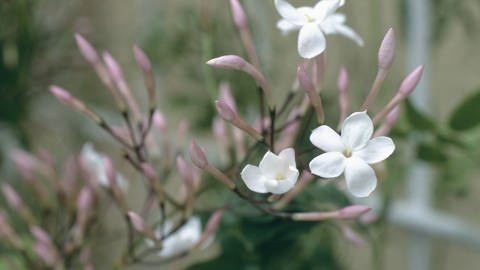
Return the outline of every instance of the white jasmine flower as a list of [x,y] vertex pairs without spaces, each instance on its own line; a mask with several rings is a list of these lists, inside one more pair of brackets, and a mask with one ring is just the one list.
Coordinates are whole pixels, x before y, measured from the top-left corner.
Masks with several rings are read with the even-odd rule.
[[303,7],[295,8],[287,2],[283,0],[275,0],[275,5],[277,10],[283,18],[277,22],[277,26],[284,34],[292,31],[299,30],[298,45],[298,52],[304,58],[312,58],[320,54],[325,50],[326,46],[325,34],[339,34],[351,39],[360,46],[363,46],[363,40],[349,27],[344,24],[346,20],[345,15],[340,13],[334,13],[338,8],[344,5],[344,0],[321,0],[313,7]]
[[269,151],[265,154],[258,167],[249,164],[245,166],[241,173],[241,176],[247,187],[254,192],[263,193],[270,192],[276,194],[281,194],[286,192],[294,186],[298,178],[299,173],[297,167],[296,169],[295,155],[294,149],[288,148],[283,150],[277,155]]
[[[160,256],[165,257],[169,257],[188,250],[197,244],[201,237],[202,233],[201,222],[198,217],[193,216],[180,228],[176,231],[167,237],[162,241],[162,247],[158,254]],[[163,227],[164,230],[164,234],[168,234],[174,227],[173,223],[169,221],[166,221]],[[161,238],[162,234],[159,227],[155,233],[157,238]],[[150,247],[154,245],[152,241],[148,239],[147,243]],[[206,240],[205,246],[212,242],[214,238],[211,238],[210,241]]]
[[[96,177],[97,181],[103,186],[108,188],[110,185],[107,175],[106,170],[104,163],[104,155],[99,153],[94,149],[94,148],[91,142],[84,144],[84,145],[81,151],[80,157],[84,165],[90,174],[94,177]],[[128,188],[128,183],[124,177],[121,174],[117,173],[117,182],[119,187],[124,190]]]
[[392,154],[395,148],[393,141],[390,138],[383,136],[376,137],[371,139],[374,127],[372,121],[365,111],[363,112],[355,112],[345,119],[341,132],[341,136],[328,126],[324,125],[314,129],[310,137],[310,141],[317,147],[326,152],[313,159],[310,163],[309,166],[312,173],[321,177],[328,178],[339,177],[344,171],[345,175],[347,189],[356,197],[365,197],[371,194],[375,188],[377,183],[377,179],[374,170],[369,164],[374,164],[384,160]]

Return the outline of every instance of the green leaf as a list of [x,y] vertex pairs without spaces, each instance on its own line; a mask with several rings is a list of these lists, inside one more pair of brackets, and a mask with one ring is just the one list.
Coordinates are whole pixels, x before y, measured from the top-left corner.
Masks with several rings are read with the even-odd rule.
[[480,124],[480,89],[476,89],[478,90],[473,94],[464,99],[454,110],[450,118],[449,124],[452,129],[458,131],[464,131],[475,127]]
[[411,102],[412,101],[408,100],[405,103],[407,120],[416,130],[427,131],[435,130],[436,128],[434,121],[428,116],[423,113],[417,109],[415,107]]
[[446,162],[447,160],[447,156],[444,152],[442,148],[437,145],[425,144],[419,144],[417,148],[417,154],[419,159],[429,162],[442,164]]

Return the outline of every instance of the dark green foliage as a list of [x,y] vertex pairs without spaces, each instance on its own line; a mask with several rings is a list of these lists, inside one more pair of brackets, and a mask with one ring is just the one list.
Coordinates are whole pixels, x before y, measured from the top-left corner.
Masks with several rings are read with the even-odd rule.
[[480,124],[480,88],[475,93],[469,96],[462,101],[455,109],[451,115],[449,122],[450,127],[454,130],[459,131],[465,131],[474,128]]

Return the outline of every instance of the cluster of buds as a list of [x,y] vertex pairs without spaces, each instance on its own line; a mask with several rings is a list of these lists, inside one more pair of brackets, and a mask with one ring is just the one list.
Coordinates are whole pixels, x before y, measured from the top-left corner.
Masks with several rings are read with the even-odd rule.
[[[155,104],[155,78],[149,58],[138,46],[133,47],[133,55],[143,75],[149,107],[143,111],[126,81],[120,65],[110,53],[105,52],[100,56],[94,47],[78,33],[75,37],[80,52],[94,70],[110,95],[123,122],[121,126],[112,125],[85,103],[59,86],[51,86],[50,91],[58,100],[87,117],[117,141],[131,169],[136,171],[143,180],[129,182],[115,167],[113,159],[96,151],[91,144],[86,144],[79,155],[69,158],[60,170],[47,151],[36,155],[20,151],[13,153],[13,159],[30,192],[35,195],[35,205],[25,200],[6,182],[0,187],[11,212],[0,208],[0,238],[20,254],[31,269],[35,269],[37,264],[54,269],[67,269],[74,263],[80,263],[87,269],[92,269],[90,240],[101,217],[101,205],[113,205],[121,213],[125,226],[125,248],[115,263],[117,268],[136,263],[166,263],[185,256],[209,243],[219,227],[223,213],[233,207],[228,202],[208,210],[211,215],[203,230],[199,219],[195,214],[201,210],[196,203],[203,191],[199,187],[203,170],[260,214],[283,220],[302,222],[331,221],[338,225],[346,238],[359,244],[361,240],[347,221],[365,219],[371,209],[363,205],[330,204],[321,208],[288,208],[311,185],[316,176],[323,178],[333,178],[344,174],[347,191],[355,197],[368,197],[377,187],[377,173],[372,165],[381,162],[393,153],[395,146],[390,138],[386,137],[398,118],[400,105],[417,86],[423,71],[423,66],[416,68],[403,81],[394,97],[370,119],[370,109],[393,63],[395,52],[395,39],[393,29],[388,30],[378,51],[378,71],[369,93],[358,110],[350,104],[348,99],[349,77],[346,67],[341,68],[338,78],[339,119],[335,129],[325,125],[332,118],[325,114],[321,93],[325,85],[326,53],[325,35],[338,33],[350,38],[360,45],[364,43],[353,30],[344,25],[345,17],[335,11],[345,3],[340,0],[322,0],[313,7],[294,8],[284,0],[274,0],[276,7],[283,18],[277,25],[284,31],[300,30],[298,48],[300,55],[307,59],[296,68],[296,87],[305,91],[290,90],[282,103],[276,104],[276,92],[262,72],[245,12],[239,0],[230,0],[234,22],[249,60],[236,55],[226,55],[209,60],[206,64],[214,68],[245,72],[257,83],[260,94],[258,119],[249,119],[241,116],[228,82],[222,83],[215,104],[218,114],[212,126],[215,140],[218,144],[221,167],[209,161],[203,148],[193,141],[189,145],[189,156],[194,166],[190,165],[172,144],[165,117]],[[141,209],[136,208],[130,203],[128,190],[132,183],[144,185],[146,192]],[[30,231],[20,233],[11,225],[9,215],[16,214]],[[188,123],[181,122],[176,135],[175,146],[179,148],[188,131]],[[23,240],[26,235],[35,243],[33,251],[28,248]],[[265,153],[257,166],[248,163],[257,162],[256,153]],[[148,259],[153,252],[162,258],[154,261]],[[305,147],[308,137],[313,147]],[[60,221],[63,226],[52,226]],[[323,151],[319,156],[317,148]]]

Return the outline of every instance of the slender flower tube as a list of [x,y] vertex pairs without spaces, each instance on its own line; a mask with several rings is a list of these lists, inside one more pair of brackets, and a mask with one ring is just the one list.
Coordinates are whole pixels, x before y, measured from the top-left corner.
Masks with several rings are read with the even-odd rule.
[[312,160],[309,165],[312,174],[327,178],[339,177],[344,172],[348,190],[356,197],[365,197],[371,194],[377,185],[377,178],[373,169],[369,164],[374,164],[384,160],[392,154],[395,148],[393,141],[390,138],[381,136],[371,139],[373,132],[373,124],[366,112],[355,112],[346,118],[342,126],[341,136],[329,127],[324,125],[317,128],[313,131],[310,137],[310,142],[325,152]]
[[325,120],[325,117],[323,109],[322,102],[320,96],[315,89],[315,87],[313,83],[310,79],[303,65],[300,65],[297,69],[297,77],[301,87],[304,89],[309,99],[311,104],[315,111],[317,120],[319,124],[323,124]]
[[133,51],[136,61],[138,65],[142,71],[146,88],[147,88],[149,107],[152,111],[155,106],[155,82],[151,64],[149,59],[146,55],[139,47],[135,46],[134,45],[133,50]]
[[241,178],[249,189],[258,193],[265,193],[282,194],[292,189],[297,181],[299,174],[298,170],[296,167],[294,148],[288,148],[283,150],[277,155],[269,151],[265,154],[258,167],[249,164],[244,167],[241,173]]
[[348,99],[349,77],[347,69],[345,67],[341,67],[337,82],[337,86],[339,94],[339,106],[340,110],[339,125],[341,125],[345,119],[347,117],[349,104]]
[[344,4],[344,1],[336,0],[321,0],[313,7],[303,7],[295,8],[287,2],[283,0],[275,0],[276,9],[283,18],[277,23],[277,27],[285,33],[292,31],[299,30],[298,43],[298,53],[304,58],[312,58],[322,53],[326,47],[325,35],[332,34],[339,34],[351,39],[360,46],[363,46],[363,40],[350,28],[344,24],[346,20],[345,15],[339,13],[335,13],[338,8]]

